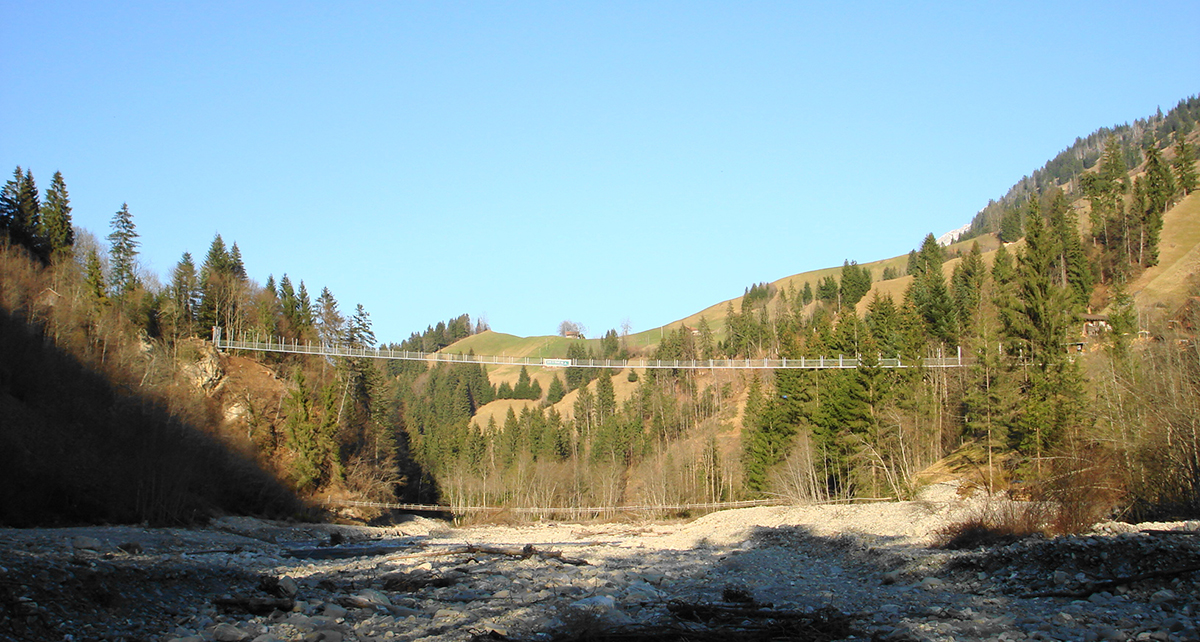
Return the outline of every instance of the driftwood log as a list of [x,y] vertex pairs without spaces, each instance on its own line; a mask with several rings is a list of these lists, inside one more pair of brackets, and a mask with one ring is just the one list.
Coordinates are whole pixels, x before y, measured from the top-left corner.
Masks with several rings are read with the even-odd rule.
[[[535,557],[546,559],[557,559],[563,563],[578,566],[590,565],[586,560],[564,556],[561,552],[542,550],[530,545],[519,548],[511,548],[473,545],[468,545],[437,551],[427,551],[397,556],[392,559],[405,559],[459,555],[474,555],[478,554],[516,557],[524,559]],[[368,556],[392,555],[405,549],[393,546],[341,548],[336,547],[294,550],[286,554],[291,557],[305,559],[337,559]]]

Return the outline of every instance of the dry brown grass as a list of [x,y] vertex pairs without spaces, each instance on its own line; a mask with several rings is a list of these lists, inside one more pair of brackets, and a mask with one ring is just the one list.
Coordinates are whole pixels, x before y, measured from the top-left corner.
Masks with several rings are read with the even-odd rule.
[[955,550],[967,549],[988,546],[1004,545],[1035,534],[1047,534],[1052,507],[1044,502],[1024,502],[998,498],[990,500],[978,508],[974,513],[964,520],[950,524],[935,533],[935,546]]

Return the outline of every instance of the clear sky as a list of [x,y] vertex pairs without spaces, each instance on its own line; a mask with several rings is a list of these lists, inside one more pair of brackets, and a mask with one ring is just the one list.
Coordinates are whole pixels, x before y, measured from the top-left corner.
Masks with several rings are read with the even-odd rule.
[[908,253],[929,232],[939,234],[967,223],[975,212],[1074,141],[1096,129],[1145,117],[1200,91],[1200,2],[999,3],[671,2],[95,2],[1,1],[0,173],[29,167],[43,192],[55,171],[64,173],[76,224],[103,238],[113,213],[127,201],[141,237],[141,262],[164,280],[185,250],[201,261],[216,233],[239,246],[252,279],[287,274],[315,296],[328,286],[346,313],[363,303],[381,341],[395,341],[461,313],[485,317],[495,331],[526,335],[553,334],[563,319],[575,320],[596,336],[627,321],[635,332],[673,321],[741,293],[746,286],[808,270]]

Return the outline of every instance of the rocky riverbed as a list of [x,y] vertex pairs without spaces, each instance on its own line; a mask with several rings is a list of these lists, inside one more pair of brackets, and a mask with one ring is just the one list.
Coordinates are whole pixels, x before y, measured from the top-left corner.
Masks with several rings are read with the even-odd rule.
[[851,506],[767,507],[724,511],[687,522],[607,523],[458,527],[418,517],[388,528],[282,523],[226,517],[198,529],[154,529],[131,527],[0,530],[0,638],[15,640],[279,641],[434,640],[579,640],[599,631],[621,639],[739,639],[1010,640],[1197,640],[1200,618],[1196,568],[1200,568],[1200,523],[1102,524],[1086,536],[1026,539],[1006,546],[951,552],[929,546],[937,530],[979,508],[943,487],[919,501]]

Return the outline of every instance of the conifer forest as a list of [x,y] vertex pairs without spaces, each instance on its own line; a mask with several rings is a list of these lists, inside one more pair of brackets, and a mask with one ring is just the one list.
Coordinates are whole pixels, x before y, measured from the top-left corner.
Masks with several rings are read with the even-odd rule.
[[[531,368],[246,352],[219,354],[208,341],[215,325],[227,334],[378,348],[369,311],[296,274],[248,275],[238,243],[216,234],[203,254],[184,252],[167,275],[140,269],[136,206],[114,203],[110,229],[100,232],[73,227],[66,177],[56,172],[43,193],[29,170],[17,167],[0,195],[0,415],[0,448],[12,461],[0,474],[19,499],[0,508],[0,524],[94,521],[183,523],[218,510],[299,516],[330,500],[544,509],[546,517],[580,507],[599,517],[628,504],[666,507],[754,499],[816,502],[908,497],[938,472],[964,476],[977,491],[1040,498],[1059,506],[1055,528],[1068,532],[1103,516],[1200,515],[1200,348],[1195,341],[1200,283],[1182,278],[1169,306],[1133,288],[1174,241],[1163,221],[1177,215],[1200,227],[1196,152],[1200,99],[1192,96],[1167,112],[1084,136],[981,210],[963,237],[946,246],[928,233],[906,257],[862,263],[847,259],[839,269],[752,284],[717,313],[655,329],[652,342],[612,328],[596,339],[560,339],[561,358],[694,360],[855,356],[863,362],[853,369],[778,370]],[[466,314],[437,322],[386,348],[421,352],[458,351],[496,332]],[[907,362],[962,352],[963,368],[883,368],[878,360],[897,356]],[[579,335],[577,325],[564,321],[562,335]]]

